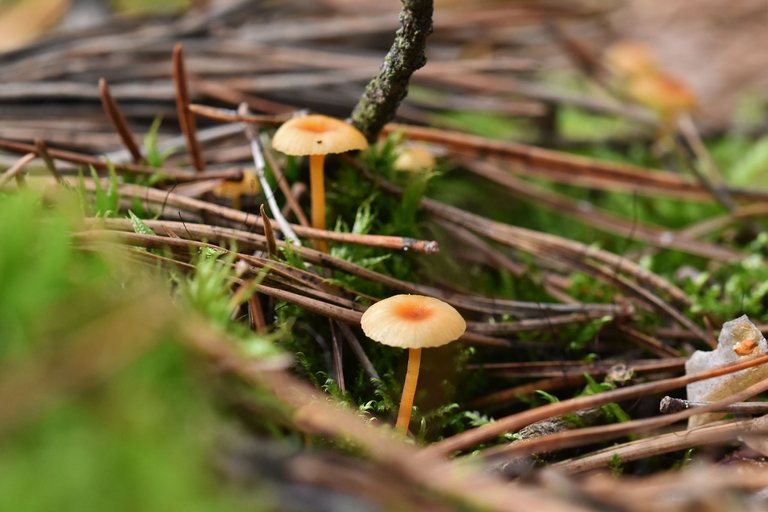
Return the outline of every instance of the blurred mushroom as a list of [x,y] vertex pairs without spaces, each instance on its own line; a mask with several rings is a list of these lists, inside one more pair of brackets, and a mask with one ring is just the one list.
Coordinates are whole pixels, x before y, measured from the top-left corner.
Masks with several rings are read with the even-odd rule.
[[647,45],[637,41],[619,41],[608,48],[604,54],[604,58],[607,68],[619,78],[626,78],[639,75],[645,75],[654,73],[660,69],[658,62]]
[[616,89],[620,95],[654,111],[660,118],[659,142],[665,140],[675,131],[678,118],[683,113],[691,112],[696,106],[695,92],[683,82],[665,71],[653,55],[649,47],[642,43],[633,41],[621,41],[610,47],[604,54],[605,65],[613,75]]
[[639,75],[631,79],[627,86],[627,96],[639,103],[655,111],[660,116],[663,127],[668,127],[675,122],[680,114],[693,110],[696,104],[696,99],[692,90],[681,81],[667,74],[655,73],[656,74]]
[[401,151],[394,163],[394,169],[409,172],[423,172],[433,169],[436,164],[435,156],[425,146],[412,146]]
[[408,363],[397,420],[395,428],[407,432],[410,421],[419,372],[422,348],[442,346],[459,338],[466,331],[466,323],[456,309],[439,299],[418,295],[396,295],[380,301],[368,308],[362,316],[361,325],[364,332],[369,338],[385,345],[409,349]]
[[218,185],[213,191],[214,196],[221,198],[229,199],[233,208],[239,210],[241,206],[240,200],[241,196],[248,195],[255,195],[261,190],[256,175],[251,171],[243,171],[241,181],[225,181]]

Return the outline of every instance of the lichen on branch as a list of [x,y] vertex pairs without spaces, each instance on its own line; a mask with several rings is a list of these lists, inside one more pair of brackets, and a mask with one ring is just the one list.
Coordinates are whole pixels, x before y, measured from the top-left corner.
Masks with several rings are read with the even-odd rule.
[[433,0],[401,0],[400,27],[396,33],[394,41],[377,75],[369,83],[351,115],[352,122],[366,137],[370,142],[374,141],[385,124],[393,119],[398,106],[407,94],[410,77],[418,69],[426,64],[425,46],[427,37],[432,31]]

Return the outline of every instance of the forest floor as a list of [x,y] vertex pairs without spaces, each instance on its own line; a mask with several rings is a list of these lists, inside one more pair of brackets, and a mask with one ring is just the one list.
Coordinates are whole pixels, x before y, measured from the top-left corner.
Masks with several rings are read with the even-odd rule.
[[[651,11],[634,1],[596,7],[593,2],[436,2],[426,66],[416,72],[396,117],[366,149],[325,159],[326,230],[313,226],[308,158],[285,155],[271,147],[275,128],[306,111],[347,118],[379,68],[399,26],[397,3],[326,0],[315,2],[216,2],[172,14],[105,17],[89,27],[59,27],[0,55],[0,313],[0,510],[543,510],[764,510],[768,502],[764,411],[766,347],[768,171],[768,64],[750,53],[765,36],[763,2],[715,2],[667,2]],[[409,353],[370,341],[359,324],[369,306],[395,294],[423,295],[443,300],[460,312],[468,327],[456,343],[425,350],[408,434],[394,429]],[[694,352],[718,348],[725,354],[704,368],[685,363]],[[417,170],[404,170],[403,158],[421,153],[434,159]],[[712,382],[710,394],[691,396],[697,382]]]

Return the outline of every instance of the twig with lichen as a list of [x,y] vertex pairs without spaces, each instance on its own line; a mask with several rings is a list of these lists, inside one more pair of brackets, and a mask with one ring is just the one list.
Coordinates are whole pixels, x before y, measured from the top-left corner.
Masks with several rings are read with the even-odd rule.
[[396,33],[395,39],[380,68],[378,75],[369,82],[361,98],[351,114],[352,124],[360,130],[369,141],[374,141],[385,124],[393,119],[399,104],[406,96],[411,75],[426,64],[425,48],[427,36],[432,32],[432,20],[433,4],[432,0],[401,0],[403,6],[400,13],[400,27]]

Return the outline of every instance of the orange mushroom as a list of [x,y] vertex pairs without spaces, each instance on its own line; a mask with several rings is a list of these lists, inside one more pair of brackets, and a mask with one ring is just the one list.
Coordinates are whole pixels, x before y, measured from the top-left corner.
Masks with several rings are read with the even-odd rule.
[[605,63],[611,72],[622,78],[640,75],[644,75],[656,73],[660,68],[659,64],[648,46],[643,43],[636,41],[619,41],[611,46],[605,51],[604,56]]
[[[274,149],[289,155],[310,157],[311,218],[313,227],[326,230],[325,209],[324,176],[323,171],[325,155],[368,148],[368,143],[362,133],[349,124],[341,120],[322,115],[309,115],[292,119],[281,125],[273,137],[272,142]],[[319,246],[322,251],[327,253],[327,247],[323,241]]]
[[667,74],[658,73],[639,76],[631,80],[627,88],[627,95],[637,102],[650,108],[658,113],[664,122],[674,119],[680,114],[691,110],[695,107],[696,99],[694,94],[689,87],[679,80]]
[[371,339],[385,345],[409,349],[409,359],[395,428],[407,432],[410,421],[420,365],[422,348],[442,346],[459,338],[466,331],[466,323],[456,309],[439,299],[418,295],[396,295],[380,301],[368,308],[361,317],[361,325],[364,332]]
[[240,209],[241,204],[239,199],[244,195],[256,195],[260,190],[260,186],[256,175],[251,171],[243,171],[241,181],[225,181],[216,186],[213,191],[213,194],[218,197],[229,199],[234,209]]
[[620,94],[656,112],[660,119],[660,131],[657,138],[660,142],[666,140],[674,133],[677,121],[680,115],[692,111],[696,105],[696,97],[690,87],[664,70],[647,45],[633,41],[622,41],[611,46],[604,54],[606,65],[615,76],[617,89]]

